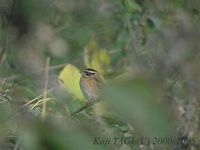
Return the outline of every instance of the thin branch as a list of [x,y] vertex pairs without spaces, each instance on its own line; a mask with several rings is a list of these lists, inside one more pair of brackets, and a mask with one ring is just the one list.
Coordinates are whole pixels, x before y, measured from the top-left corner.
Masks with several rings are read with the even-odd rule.
[[32,111],[36,106],[37,106],[44,103],[45,102],[50,100],[51,99],[53,98],[48,98],[40,100],[34,104],[31,108]]
[[[20,111],[27,106],[31,104],[35,101],[36,101],[44,95],[42,94],[29,101],[23,105],[12,114],[15,114],[9,117],[12,117],[18,113]],[[53,89],[51,89],[47,91],[47,93],[51,92]]]
[[3,92],[1,90],[0,92],[0,97],[6,98],[4,99],[8,101],[9,101],[9,103],[11,98]]
[[[61,64],[52,66],[49,67],[49,71],[52,70],[59,69],[65,66],[66,64],[67,66],[67,63],[63,63],[65,64]],[[9,81],[7,80],[12,80],[20,77],[20,75],[13,75],[11,76],[2,78],[4,79],[2,80]],[[30,74],[36,74],[44,71],[46,69],[44,68],[34,71],[30,72]]]
[[[2,62],[4,54],[5,54],[7,47],[8,34],[9,22],[9,21],[5,19],[5,24],[6,28],[5,26],[5,32],[3,37],[2,50],[0,52],[0,64]],[[12,14],[14,10],[14,8],[16,4],[17,0],[13,0],[13,3],[12,3],[8,14]]]
[[20,138],[18,136],[18,138],[15,145],[14,146],[13,150],[18,150],[20,147]]
[[2,100],[4,101],[0,101],[0,104],[6,102],[8,100]]
[[74,116],[79,113],[85,109],[86,109],[92,106],[98,102],[100,100],[89,99],[91,100],[89,100],[81,107],[70,115],[73,116]]
[[[48,86],[49,74],[49,69],[50,57],[48,57],[46,61],[45,74],[45,83],[44,88],[43,99],[47,99],[47,90]],[[46,114],[47,101],[44,101],[43,105],[42,106],[42,111],[41,116],[42,114],[41,118],[42,116],[42,120],[45,120]]]
[[8,26],[5,30],[5,32],[3,37],[2,50],[0,52],[0,64],[2,62],[4,54],[5,54],[7,47],[8,31]]
[[[37,100],[44,95],[42,94],[37,97],[31,100],[25,104],[19,109],[21,109],[32,103]],[[52,89],[51,89],[45,92],[47,92],[48,93],[52,91]]]

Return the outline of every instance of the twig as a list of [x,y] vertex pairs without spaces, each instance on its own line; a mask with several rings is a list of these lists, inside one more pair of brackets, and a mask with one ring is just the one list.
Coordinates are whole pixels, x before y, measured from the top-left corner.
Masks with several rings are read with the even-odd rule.
[[[37,97],[36,97],[23,105],[12,114],[15,114],[9,117],[13,117],[15,115],[24,108],[30,104],[37,100],[44,95],[42,94],[40,95]],[[53,90],[51,89],[46,92],[48,93],[52,91]]]
[[0,101],[0,104],[6,102],[8,100],[2,100],[4,101]]
[[[11,119],[13,117],[19,112],[27,106],[37,100],[45,94],[43,92],[42,94],[37,97],[36,97],[23,105],[19,108],[13,111],[13,113],[7,118],[6,119],[4,122],[6,121],[10,121],[8,120]],[[51,89],[50,89],[47,91],[45,92],[47,93],[51,92],[54,88],[53,88]],[[0,120],[0,122],[1,122],[1,121]]]
[[[21,109],[30,104],[37,100],[44,95],[42,94],[37,97],[31,100],[25,104],[19,109]],[[51,89],[45,92],[47,92],[48,93],[52,91],[52,89]]]
[[[6,25],[5,29],[6,27],[5,32],[3,38],[2,50],[0,52],[0,62],[1,64],[4,55],[6,51],[7,47],[8,32],[9,25],[9,21],[5,19],[5,27]],[[12,2],[9,12],[9,14],[12,14],[15,6],[16,5],[16,1],[18,0],[13,0],[13,4]]]
[[[49,69],[50,57],[48,57],[46,61],[45,74],[45,83],[44,88],[43,99],[47,99],[47,90],[48,86],[49,74]],[[46,115],[46,111],[47,101],[44,101],[43,105],[42,106],[42,111],[41,116],[42,114],[41,118],[42,116],[42,120],[45,120]]]
[[91,100],[89,100],[81,107],[77,110],[70,115],[73,116],[74,116],[79,113],[85,109],[90,107],[97,103],[99,100],[89,99]]
[[[49,67],[49,71],[52,70],[61,68],[65,66],[66,65],[68,64],[65,63],[63,64],[62,64],[51,66]],[[12,80],[20,77],[20,75],[14,75],[7,77],[3,78],[3,80],[8,81],[8,80]],[[30,74],[36,74],[44,71],[46,69],[44,68],[34,71],[30,72]]]
[[10,97],[7,96],[4,92],[0,91],[0,96],[4,98],[8,101],[10,102]]
[[18,138],[15,145],[14,146],[13,150],[18,150],[20,146],[20,138],[18,136]]
[[2,62],[4,54],[6,50],[7,46],[7,41],[8,35],[7,37],[8,31],[8,26],[5,30],[5,32],[3,38],[2,50],[0,52],[0,64]]
[[35,109],[34,108],[42,103],[43,104],[45,102],[50,100],[51,99],[53,98],[48,98],[40,100],[31,107],[31,110]]

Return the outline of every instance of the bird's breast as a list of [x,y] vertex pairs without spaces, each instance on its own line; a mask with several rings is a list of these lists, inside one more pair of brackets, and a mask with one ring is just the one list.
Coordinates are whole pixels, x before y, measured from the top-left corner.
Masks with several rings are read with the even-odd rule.
[[97,93],[98,89],[97,84],[96,85],[95,80],[88,78],[90,79],[85,78],[83,79],[81,79],[80,82],[80,87],[83,94],[86,98],[93,98],[98,97],[98,91]]

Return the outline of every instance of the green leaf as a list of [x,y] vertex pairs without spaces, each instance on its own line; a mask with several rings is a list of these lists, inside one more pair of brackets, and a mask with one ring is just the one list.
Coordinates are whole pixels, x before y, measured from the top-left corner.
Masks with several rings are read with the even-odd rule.
[[59,77],[58,77],[61,84],[66,88],[68,92],[80,100],[83,100],[84,98],[84,97],[81,91],[79,84],[80,77],[81,75],[79,69],[75,66],[71,64],[69,64],[64,67],[64,68],[60,73]]
[[86,66],[90,68],[92,68],[96,70],[102,74],[106,74],[110,66],[111,60],[111,58],[107,50],[103,48],[99,48],[99,47],[95,40],[91,40],[87,46],[85,47],[84,54],[84,61]]
[[139,4],[138,5],[135,1],[131,0],[123,0],[124,5],[129,12],[133,12],[137,11],[141,12],[142,10],[142,9]]
[[154,87],[144,80],[139,78],[137,79],[131,79],[133,78],[126,80],[122,81],[116,80],[119,82],[112,84],[108,85],[104,90],[104,98],[121,116],[129,122],[130,121],[132,122],[137,131],[142,131],[140,132],[149,136],[161,136],[159,137],[168,136],[174,132],[173,120],[166,110],[162,104],[163,103],[158,103],[155,92]]

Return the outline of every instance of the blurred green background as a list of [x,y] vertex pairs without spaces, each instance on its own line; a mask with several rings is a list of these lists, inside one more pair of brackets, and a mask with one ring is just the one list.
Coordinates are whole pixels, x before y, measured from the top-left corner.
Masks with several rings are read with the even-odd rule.
[[[200,0],[194,0],[187,1],[181,0],[51,0],[0,0],[0,149],[5,150],[65,150],[94,149],[145,150],[149,149],[154,150],[200,150],[200,144],[200,104],[199,100],[200,80],[200,51],[200,31],[199,27],[200,19]],[[78,114],[74,118],[69,115],[84,104],[85,99],[80,91],[79,85],[80,71],[88,67],[93,68],[99,71],[105,80],[105,85],[102,89],[102,101]],[[124,141],[129,138],[136,139],[132,144]],[[143,137],[148,138],[150,141],[136,142]],[[115,137],[123,140],[116,143],[114,141]]]

